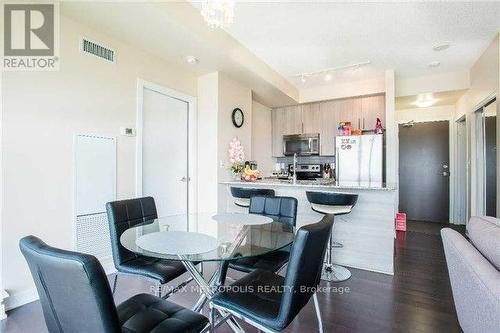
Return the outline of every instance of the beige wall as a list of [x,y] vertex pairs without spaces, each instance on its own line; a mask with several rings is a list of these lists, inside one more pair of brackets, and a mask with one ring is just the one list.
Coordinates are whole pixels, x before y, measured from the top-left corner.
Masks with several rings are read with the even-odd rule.
[[397,123],[401,123],[408,122],[412,120],[416,122],[436,121],[440,121],[444,120],[448,121],[454,117],[455,111],[455,105],[447,105],[445,106],[440,106],[421,108],[416,108],[397,110],[395,114]]
[[[218,181],[226,181],[231,179],[230,167],[228,151],[229,147],[229,143],[235,136],[239,139],[245,151],[245,160],[251,160],[252,154],[252,91],[238,82],[228,77],[224,73],[219,73],[219,90],[218,133],[217,137],[219,162]],[[236,128],[232,122],[232,111],[236,108],[240,108],[244,114],[244,122],[242,127]]]
[[[202,212],[210,212],[218,210],[220,191],[225,190],[226,186],[217,186],[218,182],[231,180],[229,157],[228,153],[229,143],[234,137],[238,137],[244,147],[246,160],[250,160],[252,156],[252,91],[247,87],[219,72],[214,72],[200,77],[198,81],[198,198],[198,210]],[[231,117],[233,109],[238,107],[243,110],[245,119],[243,125],[240,129],[233,126]]]
[[300,103],[307,103],[311,102],[335,99],[358,96],[377,94],[384,93],[386,88],[385,83],[385,77],[381,77],[373,79],[349,82],[337,84],[332,84],[309,88],[300,89]]
[[255,101],[253,101],[252,118],[252,159],[258,161],[258,167],[264,177],[270,175],[274,167],[274,160],[272,157],[272,129],[271,108],[270,108]]
[[[496,95],[498,98],[499,80],[499,35],[497,35],[490,45],[472,67],[470,71],[470,79],[471,83],[470,88],[459,100],[456,105],[456,110],[455,119],[458,119],[464,115],[466,116],[467,130],[467,157],[470,167],[468,170],[468,175],[469,211],[469,215],[475,215],[478,211],[476,205],[476,195],[475,191],[476,187],[475,177],[476,173],[476,166],[475,162],[476,156],[475,148],[473,142],[475,142],[475,134],[472,129],[473,121],[473,113],[490,97]],[[500,131],[497,131],[497,142],[500,142]],[[500,207],[500,197],[497,197],[497,207]],[[497,162],[497,174],[500,174],[500,169]],[[497,194],[500,189],[500,181],[497,185]]]
[[[66,249],[72,248],[72,210],[73,202],[72,145],[74,133],[94,133],[117,137],[117,197],[122,198],[135,196],[135,138],[119,136],[119,126],[135,127],[136,111],[136,86],[138,77],[192,95],[196,95],[196,79],[193,73],[178,69],[174,66],[88,28],[61,16],[61,35],[60,72],[3,72],[3,99],[4,107],[2,129],[3,133],[2,218],[3,286],[11,295],[8,301],[11,306],[33,297],[34,286],[26,264],[18,249],[18,242],[21,237],[32,234],[42,238],[49,244]],[[78,47],[79,39],[82,35],[110,46],[117,51],[117,65],[110,64],[93,57],[80,54]]]

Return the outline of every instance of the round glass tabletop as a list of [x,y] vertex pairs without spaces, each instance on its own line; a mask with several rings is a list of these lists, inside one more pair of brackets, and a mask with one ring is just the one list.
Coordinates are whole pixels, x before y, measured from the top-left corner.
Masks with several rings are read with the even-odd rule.
[[138,224],[124,231],[120,238],[121,244],[127,249],[137,254],[147,256],[172,260],[195,261],[220,261],[246,257],[259,256],[286,247],[293,242],[294,230],[289,224],[264,216],[252,214],[225,214],[204,213],[200,214],[187,214],[164,217]]

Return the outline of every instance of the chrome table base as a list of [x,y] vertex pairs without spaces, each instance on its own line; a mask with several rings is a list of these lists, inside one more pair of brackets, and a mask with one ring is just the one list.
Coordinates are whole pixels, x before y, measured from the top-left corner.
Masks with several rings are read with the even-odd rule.
[[[207,301],[209,302],[217,292],[217,289],[220,285],[220,277],[222,270],[223,261],[220,262],[218,267],[208,281],[206,281],[202,274],[198,270],[195,265],[191,261],[187,260],[182,260],[184,256],[179,256],[187,270],[191,275],[200,288],[201,294],[199,298],[193,307],[192,310],[196,312],[201,312],[203,308]],[[245,332],[233,316],[222,310],[218,310],[219,314],[223,317],[228,317],[226,322],[234,333],[243,333]]]

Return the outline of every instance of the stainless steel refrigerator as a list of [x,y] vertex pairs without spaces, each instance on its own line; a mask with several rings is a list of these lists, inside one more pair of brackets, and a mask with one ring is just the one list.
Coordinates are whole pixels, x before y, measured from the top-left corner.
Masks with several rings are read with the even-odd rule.
[[377,187],[382,186],[382,181],[383,173],[382,169],[383,165],[383,135],[363,135],[359,136],[336,136],[336,178],[340,185],[365,186]]

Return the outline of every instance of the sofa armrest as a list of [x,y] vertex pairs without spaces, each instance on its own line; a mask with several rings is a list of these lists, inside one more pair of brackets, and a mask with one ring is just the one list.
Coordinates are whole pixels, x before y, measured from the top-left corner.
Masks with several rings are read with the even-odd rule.
[[500,318],[498,314],[500,313],[500,273],[489,261],[484,258],[478,250],[457,232],[449,228],[441,229],[441,233],[455,304],[460,325],[465,333],[472,332],[500,332]]

